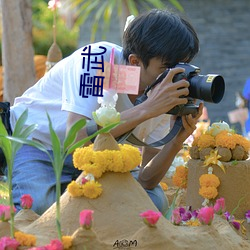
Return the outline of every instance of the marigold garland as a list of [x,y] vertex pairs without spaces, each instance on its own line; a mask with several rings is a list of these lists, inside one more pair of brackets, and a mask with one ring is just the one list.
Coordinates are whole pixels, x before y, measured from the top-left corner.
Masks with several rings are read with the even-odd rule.
[[210,199],[214,199],[218,194],[217,188],[212,186],[206,187],[207,186],[202,186],[199,190],[199,194],[204,198],[210,200]]
[[15,239],[19,242],[21,246],[25,246],[29,247],[37,245],[36,244],[36,237],[33,235],[24,233],[20,231],[16,231],[14,235]]
[[91,175],[93,180],[89,179],[82,184],[77,183],[76,181],[72,181],[68,186],[68,192],[74,197],[84,196],[92,199],[96,198],[100,196],[102,192],[101,184],[96,181],[95,182],[95,178],[101,178],[102,174],[108,171],[125,173],[123,172],[129,172],[129,171],[140,165],[142,157],[139,149],[131,145],[126,144],[122,145],[120,144],[118,145],[120,150],[111,150],[95,151],[93,143],[87,147],[78,148],[74,151],[73,158],[73,163],[76,168],[83,171],[83,174],[86,176]]
[[203,174],[199,179],[200,186],[203,187],[213,187],[217,188],[220,184],[220,180],[219,179],[216,175],[212,174]]
[[139,149],[127,144],[119,145],[120,151],[115,150],[93,151],[93,145],[86,147],[76,149],[73,155],[73,162],[75,167],[88,173],[93,174],[95,178],[100,178],[103,173],[107,171],[120,172],[127,172],[133,169],[141,163],[141,155]]
[[208,203],[210,199],[215,199],[218,194],[217,188],[220,184],[220,181],[218,177],[212,173],[214,168],[210,167],[208,169],[208,174],[204,174],[200,176],[199,181],[200,185],[199,194],[205,199],[203,203],[203,206],[206,206]]
[[215,147],[215,139],[212,135],[206,134],[202,134],[199,138],[197,144],[198,147],[201,148]]
[[173,184],[178,187],[183,188],[187,188],[188,169],[187,167],[183,166],[177,166],[176,169],[175,173],[172,178]]
[[234,133],[235,132],[229,131],[224,130],[219,132],[216,136],[214,136],[209,133],[205,133],[203,134],[199,137],[195,138],[192,144],[192,146],[197,146],[200,148],[199,149],[211,147],[213,148],[216,147],[224,147],[229,149],[233,149],[237,146],[235,145],[240,145],[244,148],[245,152],[250,150],[250,141],[242,135]]

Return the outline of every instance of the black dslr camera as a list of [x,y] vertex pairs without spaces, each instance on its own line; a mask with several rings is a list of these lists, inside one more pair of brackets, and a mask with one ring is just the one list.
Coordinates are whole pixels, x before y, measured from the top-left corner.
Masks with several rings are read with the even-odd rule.
[[[222,99],[224,95],[225,87],[225,83],[223,77],[217,74],[199,75],[200,69],[193,65],[185,63],[179,63],[174,67],[180,67],[185,69],[185,72],[176,74],[173,79],[173,83],[182,79],[186,79],[190,83],[189,90],[189,95],[184,98],[188,98],[188,103],[184,105],[178,105],[166,113],[181,116],[191,114],[197,114],[198,110],[198,106],[194,104],[195,100],[193,99],[198,99],[203,100],[207,102],[214,103],[219,103]],[[156,81],[146,88],[142,96],[138,97],[135,102],[135,106],[143,102],[148,98],[147,95],[148,91],[150,90],[164,79],[169,71],[170,70],[165,70],[156,80]]]

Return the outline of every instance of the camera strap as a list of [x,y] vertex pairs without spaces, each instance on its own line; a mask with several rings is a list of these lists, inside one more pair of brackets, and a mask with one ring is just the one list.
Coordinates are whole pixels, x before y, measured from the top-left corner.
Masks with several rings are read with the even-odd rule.
[[166,144],[174,138],[181,128],[182,126],[182,122],[181,117],[178,116],[175,122],[173,127],[167,135],[163,138],[162,139],[152,143],[148,144],[142,141],[135,136],[132,132],[132,130],[126,133],[117,139],[117,142],[120,143],[124,142],[125,140],[130,143],[137,146],[157,147],[158,147]]

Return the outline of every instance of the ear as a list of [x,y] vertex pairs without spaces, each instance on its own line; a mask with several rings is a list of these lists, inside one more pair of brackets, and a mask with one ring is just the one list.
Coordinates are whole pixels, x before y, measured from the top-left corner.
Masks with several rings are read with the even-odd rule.
[[139,58],[138,59],[137,55],[133,54],[130,54],[128,60],[129,58],[129,64],[133,66],[140,66],[140,62],[141,62]]

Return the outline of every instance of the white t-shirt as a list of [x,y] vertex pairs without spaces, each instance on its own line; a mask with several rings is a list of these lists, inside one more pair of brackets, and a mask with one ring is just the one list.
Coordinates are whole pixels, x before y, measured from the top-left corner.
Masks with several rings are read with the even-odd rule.
[[[100,43],[91,44],[81,48],[59,62],[49,71],[33,86],[24,92],[22,96],[15,98],[14,104],[11,108],[11,121],[12,129],[15,125],[16,121],[25,110],[28,109],[28,118],[25,125],[38,124],[37,128],[32,134],[32,138],[40,141],[45,144],[47,148],[51,148],[51,144],[47,114],[47,112],[50,117],[54,128],[62,143],[65,137],[68,112],[67,111],[73,112],[87,117],[92,119],[92,112],[99,108],[97,100],[97,96],[83,94],[82,83],[84,74],[92,76],[96,75],[96,68],[101,66],[100,62],[103,55],[103,60],[109,62],[112,48],[115,48],[115,55],[114,64],[124,64],[122,52],[122,47],[108,42],[98,42]],[[162,138],[169,130],[169,115],[162,115],[160,117],[148,120],[135,129],[136,136],[145,142],[149,143]],[[119,94],[116,109],[120,112],[133,106],[126,94]],[[90,60],[81,53],[87,53],[90,48],[91,54],[103,52],[103,48],[107,48],[105,54],[91,56]],[[89,64],[89,69],[87,68],[89,62],[93,62]]]

